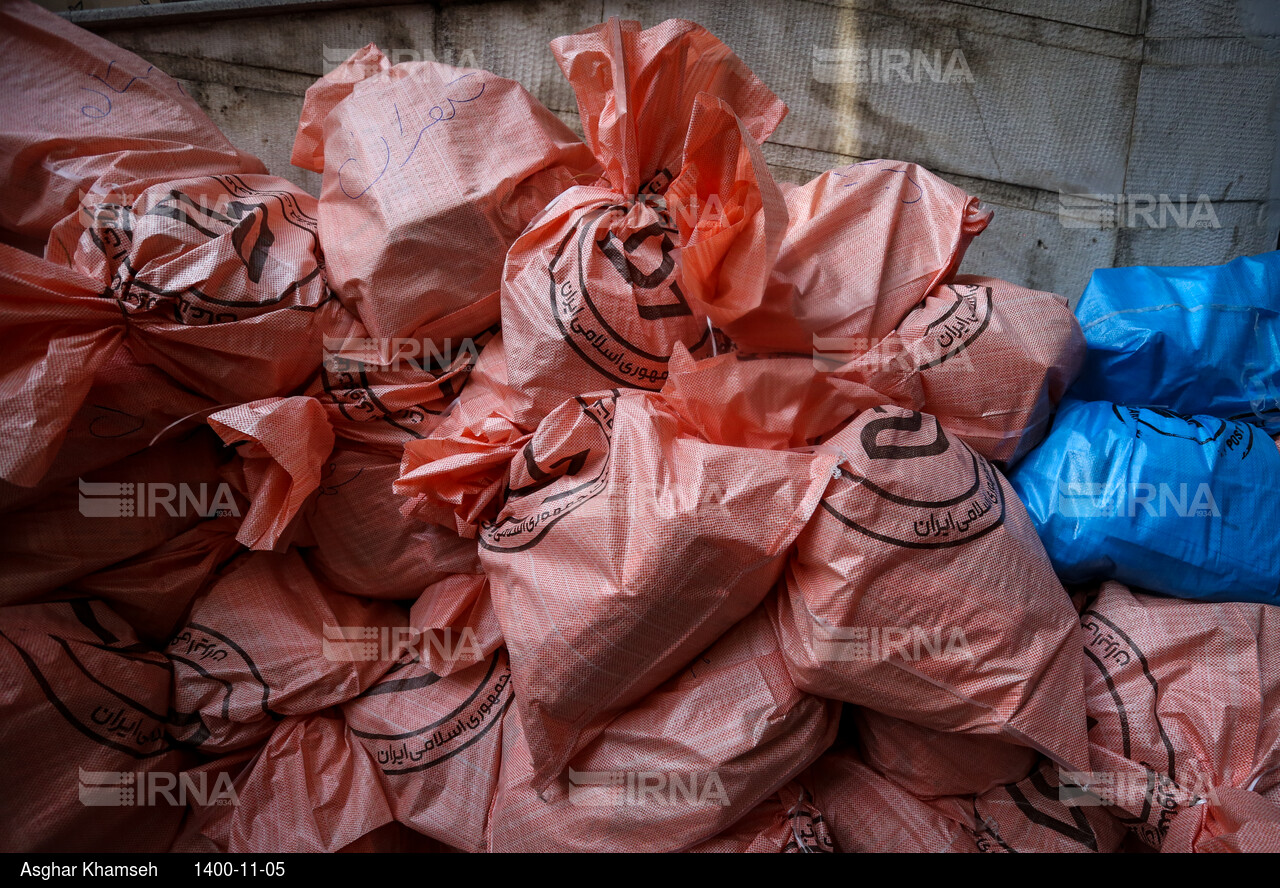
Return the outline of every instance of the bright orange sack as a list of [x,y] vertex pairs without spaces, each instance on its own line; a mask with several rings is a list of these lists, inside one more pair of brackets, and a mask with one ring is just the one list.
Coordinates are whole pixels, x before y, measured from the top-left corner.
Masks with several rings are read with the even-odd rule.
[[799,686],[812,693],[843,700],[937,730],[995,736],[1048,753],[1068,768],[1088,761],[1079,627],[1070,599],[1058,581],[1025,510],[1001,473],[965,444],[947,433],[933,416],[892,406],[865,410],[823,445],[840,454],[840,465],[788,563],[786,594],[779,596],[776,613],[788,663]]
[[195,602],[186,621],[169,641],[165,652],[175,666],[175,709],[170,730],[177,739],[209,753],[235,749],[264,739],[283,717],[310,714],[353,698],[376,682],[392,665],[378,654],[393,643],[391,633],[406,626],[406,615],[393,603],[373,601],[334,592],[314,580],[296,551],[279,554],[254,551],[237,558]]
[[992,212],[980,207],[979,200],[912,163],[889,160],[870,160],[825,172],[803,186],[787,189],[788,224],[765,294],[766,312],[761,315],[759,336],[738,339],[742,347],[816,353],[844,363],[887,337],[928,293],[955,273],[971,240],[988,226]]
[[321,234],[332,287],[376,338],[406,337],[425,324],[434,324],[440,341],[473,336],[498,321],[497,295],[505,253],[535,215],[583,174],[593,179],[595,162],[579,138],[518,83],[482,70],[464,69],[431,62],[392,64],[371,43],[308,89],[293,149],[293,164],[323,174],[320,208]]
[[725,45],[696,23],[673,19],[642,32],[638,22],[613,20],[552,42],[552,51],[574,89],[587,143],[604,169],[602,176],[564,191],[510,248],[503,276],[501,302],[513,415],[519,427],[530,429],[568,398],[614,386],[658,390],[667,376],[667,361],[678,342],[699,358],[718,348],[712,324],[728,327],[760,305],[765,281],[785,224],[785,207],[758,148],[784,117],[786,108]]
[[863,382],[886,395],[898,406],[934,414],[948,431],[989,460],[1012,464],[1044,438],[1054,409],[1084,363],[1085,343],[1079,324],[1063,296],[1031,290],[994,279],[963,275],[933,289],[886,338],[865,354],[838,370],[838,374]]
[[[505,720],[499,786],[489,819],[489,851],[675,851],[690,848],[719,834],[785,785],[831,744],[838,726],[840,704],[804,694],[792,685],[766,614],[757,610],[655,691],[593,733],[595,737],[540,793],[530,785],[536,774],[521,720],[513,709]],[[516,705],[523,705],[516,686]]]
[[[6,679],[0,685],[0,793],[6,802],[0,814],[0,843],[6,852],[167,851],[187,810],[177,788],[178,774],[194,763],[195,756],[177,746],[164,729],[174,677],[167,659],[138,643],[129,626],[102,603],[81,600],[0,608],[0,667]],[[205,788],[212,794],[218,787],[212,780]]]
[[[0,1],[0,64],[7,95],[0,107],[0,229],[17,234],[37,252],[42,251],[52,226],[76,210],[80,199],[89,192],[125,199],[147,185],[187,177],[231,173],[266,173],[260,161],[234,148],[178,82],[132,53],[70,23],[59,16],[26,0]],[[68,258],[55,241],[44,255],[62,265]]]
[[1177,821],[1204,804],[1216,804],[1218,793],[1232,788],[1280,796],[1280,667],[1273,649],[1280,639],[1280,608],[1260,604],[1193,602],[1131,592],[1118,582],[1107,582],[1081,612],[1084,641],[1091,770],[1074,781],[1090,791],[1081,793],[1081,804],[1109,802],[1119,817],[1144,843],[1158,849]]
[[427,437],[405,442],[399,478],[393,486],[394,493],[409,498],[400,506],[404,515],[451,529],[463,537],[474,538],[481,522],[492,519],[501,505],[507,466],[514,454],[526,445],[532,436],[518,427],[512,418],[503,337],[500,332],[482,351],[476,367],[454,410]]

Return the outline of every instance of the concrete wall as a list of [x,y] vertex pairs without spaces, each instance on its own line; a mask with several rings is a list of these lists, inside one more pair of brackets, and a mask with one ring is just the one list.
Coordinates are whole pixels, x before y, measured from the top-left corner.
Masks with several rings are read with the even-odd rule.
[[[271,170],[317,193],[317,176],[291,167],[288,159],[303,92],[331,64],[371,40],[398,59],[425,58],[482,67],[518,80],[576,129],[574,98],[547,49],[548,40],[618,15],[651,25],[675,15],[700,22],[729,44],[792,109],[764,152],[779,178],[799,183],[833,166],[879,156],[918,162],[984,199],[997,210],[991,228],[972,245],[964,269],[1078,297],[1094,267],[1137,264],[1208,264],[1276,248],[1280,217],[1280,4],[1269,0],[880,0],[764,0],[586,0],[370,5],[314,2],[301,12],[285,3],[266,15],[244,0],[205,0],[199,3],[67,14],[183,81],[235,144],[262,157]],[[1163,213],[1143,214],[1147,200],[1169,195]],[[172,15],[179,5],[205,11],[199,19]],[[906,76],[892,64],[909,53]]]

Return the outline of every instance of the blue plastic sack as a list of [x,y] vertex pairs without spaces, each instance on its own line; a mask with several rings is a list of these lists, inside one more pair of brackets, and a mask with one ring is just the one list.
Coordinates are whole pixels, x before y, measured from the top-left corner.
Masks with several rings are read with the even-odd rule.
[[1280,452],[1272,440],[1252,424],[1203,416],[1183,416],[1170,411],[1064,400],[1047,439],[1018,465],[1009,478],[1022,499],[1060,577],[1067,583],[1114,579],[1132,586],[1177,597],[1217,601],[1245,601],[1280,605]]
[[1280,433],[1280,251],[1237,259],[1222,266],[1188,267],[1136,267],[1096,270],[1075,310],[1089,345],[1085,365],[1069,394],[1072,398],[1158,406],[1178,412],[1240,419],[1260,424],[1272,434]]

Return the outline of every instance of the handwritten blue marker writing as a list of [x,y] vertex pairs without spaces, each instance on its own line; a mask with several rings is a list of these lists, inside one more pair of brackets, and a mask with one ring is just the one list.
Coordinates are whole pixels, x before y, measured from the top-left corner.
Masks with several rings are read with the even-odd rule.
[[[431,121],[420,129],[412,146],[396,169],[401,169],[410,162],[418,149],[424,134],[436,124],[454,119],[457,113],[457,106],[469,103],[479,98],[484,92],[485,84],[481,83],[478,91],[467,98],[446,98],[445,104],[432,106],[427,113]],[[391,154],[389,145],[385,137],[379,137],[384,146],[385,156],[382,168],[364,188],[354,192],[347,188],[343,177],[347,165],[356,161],[356,157],[348,157],[339,168],[339,185],[344,195],[353,200],[361,197],[383,178],[389,166]],[[403,122],[397,103],[392,103],[399,135],[404,138]],[[476,71],[461,76],[444,85],[449,86],[476,75]],[[353,141],[356,136],[351,132]]]
[[[923,192],[917,181],[910,176],[905,168],[881,168],[878,172],[897,173],[902,173],[915,189],[916,196],[909,200],[904,198],[900,201],[904,204],[913,204],[919,201],[923,196]],[[870,160],[851,165],[851,167],[867,165],[877,165],[884,162],[881,160]],[[859,182],[858,178],[851,181],[844,183],[842,187],[851,187]],[[833,169],[833,175],[842,178],[851,178]],[[890,186],[885,186],[886,191]]]
[[[102,97],[106,103],[105,109],[93,104],[86,104],[80,108],[82,115],[94,119],[100,119],[110,114],[113,108],[113,104],[109,95],[99,90],[81,86],[82,91],[88,91]],[[95,74],[89,75],[108,89],[117,94],[125,94],[138,79],[148,79],[155,66],[148,66],[146,74],[132,77],[120,88],[116,88],[106,79]],[[107,78],[111,78],[111,73],[116,60],[111,60],[106,71]]]

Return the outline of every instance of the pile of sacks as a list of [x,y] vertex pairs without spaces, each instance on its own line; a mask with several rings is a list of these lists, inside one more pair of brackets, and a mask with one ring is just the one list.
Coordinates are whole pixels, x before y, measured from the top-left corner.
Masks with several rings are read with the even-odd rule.
[[[21,0],[0,2],[0,60],[12,89],[0,109],[0,333],[8,359],[0,377],[0,656],[7,678],[0,696],[0,831],[11,850],[460,851],[1205,850],[1280,847],[1280,610],[1263,604],[1189,602],[1131,592],[1120,569],[1071,576],[1048,513],[1026,508],[1047,481],[1009,471],[1038,465],[1056,408],[1086,363],[1086,337],[1062,297],[956,271],[967,246],[991,218],[977,200],[913,164],[876,159],[828,171],[799,188],[774,182],[760,149],[788,110],[721,41],[693,22],[609,22],[550,44],[577,97],[584,142],[512,80],[434,63],[393,64],[369,45],[307,91],[292,161],[323,176],[318,200],[232,147],[175,81],[136,57]],[[1239,576],[1206,556],[1196,577],[1231,602]]]

